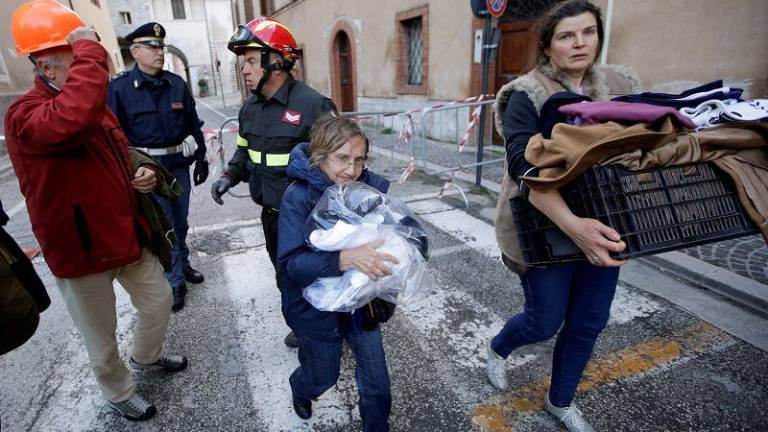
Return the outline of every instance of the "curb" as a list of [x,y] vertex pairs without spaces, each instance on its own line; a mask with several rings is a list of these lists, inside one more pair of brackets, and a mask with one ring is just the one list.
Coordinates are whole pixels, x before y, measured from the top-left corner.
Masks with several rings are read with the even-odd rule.
[[[410,157],[391,151],[391,149],[371,145],[370,152],[379,155],[399,160],[406,163],[410,162]],[[415,165],[418,167],[427,169],[431,171],[445,170],[449,168],[430,162],[426,161],[421,161]],[[501,188],[501,184],[487,179],[482,179],[482,186],[491,191],[497,194],[500,193]],[[454,173],[453,177],[470,183],[474,185],[475,177],[476,176],[459,171]]]
[[679,252],[673,251],[641,258],[638,260],[663,272],[669,273],[698,288],[714,292],[726,298],[730,301],[762,316],[768,318],[768,286],[730,271]]

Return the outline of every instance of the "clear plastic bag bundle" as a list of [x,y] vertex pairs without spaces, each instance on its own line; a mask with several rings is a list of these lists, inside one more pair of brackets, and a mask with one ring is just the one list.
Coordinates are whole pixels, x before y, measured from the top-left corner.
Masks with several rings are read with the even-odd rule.
[[354,248],[382,238],[385,243],[376,250],[395,256],[399,260],[398,264],[386,262],[393,274],[374,281],[355,269],[348,270],[340,277],[320,278],[304,289],[302,296],[316,308],[326,311],[351,312],[377,297],[392,303],[401,304],[411,301],[421,293],[429,291],[432,285],[426,266],[429,248],[427,235],[412,213],[403,203],[392,199],[372,187],[360,182],[329,186],[316,205],[305,224],[305,232],[308,243],[317,250],[328,251],[338,251]]

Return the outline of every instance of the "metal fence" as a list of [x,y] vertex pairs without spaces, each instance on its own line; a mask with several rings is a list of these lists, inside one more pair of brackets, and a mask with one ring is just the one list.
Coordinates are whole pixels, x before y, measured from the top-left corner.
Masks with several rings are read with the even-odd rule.
[[402,169],[405,178],[410,170],[419,169],[428,175],[438,177],[449,183],[457,176],[468,180],[470,175],[475,178],[475,186],[483,186],[483,182],[501,183],[504,155],[503,148],[485,142],[479,145],[478,122],[479,106],[488,111],[487,118],[492,117],[491,100],[482,100],[463,103],[443,104],[418,110],[404,111],[349,112],[341,113],[359,120],[371,140],[373,151],[388,157],[376,159],[373,166],[374,170]]
[[[446,103],[411,111],[387,111],[345,112],[341,114],[358,120],[371,140],[372,152],[381,156],[373,158],[372,170],[382,172],[401,171],[401,181],[406,181],[412,171],[419,170],[429,176],[433,176],[444,181],[443,189],[454,188],[464,196],[464,191],[452,181],[457,177],[466,180],[474,180],[476,187],[482,187],[484,182],[492,182],[497,184],[501,182],[504,157],[503,148],[484,141],[480,146],[478,116],[480,108],[487,110],[487,118],[492,118],[492,99]],[[223,172],[236,147],[235,143],[236,131],[230,125],[237,122],[237,117],[226,118],[215,135],[210,138],[215,173],[219,174]],[[230,192],[231,196],[244,197],[248,195],[236,195]]]

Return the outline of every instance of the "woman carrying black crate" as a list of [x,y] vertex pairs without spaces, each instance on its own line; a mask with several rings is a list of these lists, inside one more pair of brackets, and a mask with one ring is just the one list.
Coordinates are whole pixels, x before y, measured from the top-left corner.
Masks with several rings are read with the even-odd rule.
[[[608,253],[622,251],[626,247],[616,231],[596,220],[576,217],[569,209],[558,190],[536,191],[528,188],[520,177],[538,175],[537,169],[525,161],[524,154],[530,137],[545,130],[548,122],[542,109],[553,94],[568,100],[607,100],[612,95],[640,92],[640,82],[628,68],[594,64],[603,42],[603,26],[599,8],[584,0],[569,0],[556,5],[542,17],[538,25],[539,36],[534,67],[530,72],[505,85],[498,93],[496,103],[497,127],[504,137],[507,149],[507,166],[498,205],[497,234],[505,264],[519,273],[525,297],[524,310],[508,320],[503,329],[488,342],[487,374],[492,384],[501,389],[508,387],[503,362],[517,347],[550,339],[560,330],[554,349],[551,384],[544,401],[546,409],[571,431],[593,431],[591,427],[572,402],[584,369],[592,353],[596,339],[607,323],[622,261],[613,260]],[[528,268],[522,262],[513,226],[507,231],[503,227],[512,223],[508,199],[520,193],[549,218],[576,243],[589,260]]]

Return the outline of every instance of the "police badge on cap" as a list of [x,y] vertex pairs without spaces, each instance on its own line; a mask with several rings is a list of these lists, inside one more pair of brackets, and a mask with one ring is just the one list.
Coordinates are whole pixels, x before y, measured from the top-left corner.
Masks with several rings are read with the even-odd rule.
[[165,47],[164,40],[166,33],[162,25],[156,22],[149,22],[137,28],[137,29],[125,36],[125,39],[130,43],[137,43],[155,47]]

